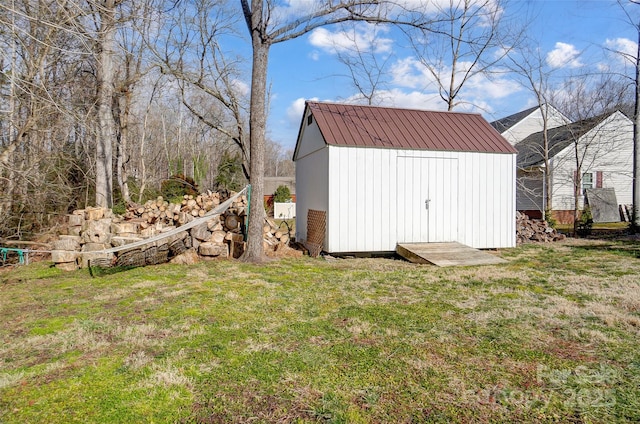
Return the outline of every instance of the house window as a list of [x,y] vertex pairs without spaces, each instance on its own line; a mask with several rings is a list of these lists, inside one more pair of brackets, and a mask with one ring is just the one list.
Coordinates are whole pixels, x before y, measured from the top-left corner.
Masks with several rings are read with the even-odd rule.
[[309,114],[307,120],[307,125],[311,125],[313,122],[313,115]]
[[584,192],[585,189],[590,189],[594,187],[593,173],[588,172],[590,173],[583,173],[582,180],[582,191]]

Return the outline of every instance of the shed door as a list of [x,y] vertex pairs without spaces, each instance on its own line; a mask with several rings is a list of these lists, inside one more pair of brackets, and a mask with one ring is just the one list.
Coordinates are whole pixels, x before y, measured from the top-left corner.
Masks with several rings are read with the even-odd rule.
[[398,196],[397,203],[397,239],[398,243],[435,242],[448,242],[457,240],[458,209],[458,166],[457,159],[445,158],[397,157],[397,192]]

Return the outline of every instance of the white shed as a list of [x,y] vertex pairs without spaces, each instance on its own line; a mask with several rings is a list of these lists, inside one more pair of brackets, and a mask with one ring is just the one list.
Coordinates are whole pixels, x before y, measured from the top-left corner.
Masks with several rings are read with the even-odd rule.
[[296,216],[296,239],[305,243],[307,236],[309,211],[319,211],[326,221],[322,250],[331,253],[394,252],[398,243],[439,242],[457,242],[476,248],[503,248],[515,246],[515,178],[516,150],[478,114],[428,111],[327,103],[307,102],[295,149],[297,207]]

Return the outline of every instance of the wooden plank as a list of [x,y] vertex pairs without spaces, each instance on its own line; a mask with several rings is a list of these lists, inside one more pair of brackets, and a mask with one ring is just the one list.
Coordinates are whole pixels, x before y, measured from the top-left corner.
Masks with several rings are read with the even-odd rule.
[[400,255],[411,262],[424,264],[429,263],[442,267],[449,266],[460,266],[483,265],[497,264],[506,263],[507,261],[489,253],[460,244],[452,241],[452,243],[416,243],[398,244],[396,252]]

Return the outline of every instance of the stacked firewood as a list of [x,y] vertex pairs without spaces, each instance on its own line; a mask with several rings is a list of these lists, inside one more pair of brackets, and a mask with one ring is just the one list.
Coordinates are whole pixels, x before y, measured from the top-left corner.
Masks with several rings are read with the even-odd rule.
[[[196,196],[185,195],[180,203],[169,203],[161,197],[141,205],[130,206],[123,216],[114,215],[109,209],[90,208],[75,211],[68,216],[68,234],[60,236],[60,240],[56,241],[52,258],[58,268],[69,269],[88,266],[92,261],[121,266],[139,265],[162,263],[184,255],[190,255],[206,259],[215,258],[240,257],[245,249],[246,216],[248,209],[247,196],[238,196],[222,213],[208,216],[205,221],[175,235],[142,246],[107,254],[101,253],[113,247],[119,247],[143,240],[169,231],[203,216],[229,198],[234,193],[210,191]],[[267,255],[286,251],[292,234],[285,223],[281,228],[271,218],[264,222],[264,248]]]
[[290,240],[290,230],[284,221],[280,226],[272,219],[266,218],[263,227],[264,240],[263,244],[265,251],[272,250],[277,250],[278,246],[284,245],[288,245]]
[[525,213],[516,212],[516,240],[518,244],[521,244],[531,242],[547,242],[560,241],[566,238],[563,234],[559,233],[544,220],[534,219],[529,218]]
[[[129,207],[124,215],[124,220],[139,220],[150,224],[161,223],[168,226],[175,225],[183,225],[198,217],[202,217],[208,212],[216,207],[229,197],[229,193],[224,191],[218,192],[208,191],[197,196],[191,195],[184,195],[180,203],[171,203],[160,196],[156,199],[147,201],[144,205],[133,205]],[[247,208],[247,198],[244,194],[234,201],[229,210],[234,214],[238,216],[245,216]]]

